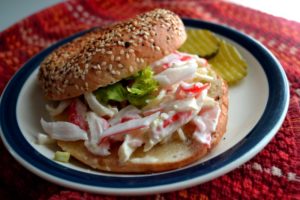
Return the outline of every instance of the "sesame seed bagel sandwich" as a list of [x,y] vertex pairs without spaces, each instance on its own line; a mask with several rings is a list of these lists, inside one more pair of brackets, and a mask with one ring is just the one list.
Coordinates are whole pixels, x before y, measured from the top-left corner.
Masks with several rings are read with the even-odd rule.
[[207,154],[219,141],[226,129],[228,100],[227,95],[227,85],[210,67],[206,60],[197,56],[176,51],[186,41],[186,34],[184,26],[180,18],[172,12],[164,9],[158,9],[139,15],[134,18],[92,31],[60,47],[50,54],[42,63],[39,70],[38,79],[46,99],[52,101],[46,108],[54,121],[48,122],[41,118],[42,128],[49,138],[55,140],[64,153],[68,154],[92,168],[104,171],[123,173],[145,173],[165,171],[179,168],[197,161]]

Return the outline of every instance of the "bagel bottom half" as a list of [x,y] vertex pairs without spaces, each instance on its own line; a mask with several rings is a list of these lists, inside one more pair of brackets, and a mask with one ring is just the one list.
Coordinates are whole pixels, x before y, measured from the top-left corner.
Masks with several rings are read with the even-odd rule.
[[185,142],[179,139],[175,139],[165,143],[156,145],[149,152],[143,152],[143,148],[139,148],[131,155],[130,160],[124,163],[120,163],[118,156],[118,151],[119,145],[117,144],[111,146],[111,155],[107,156],[97,156],[89,152],[85,147],[82,141],[71,142],[59,141],[57,143],[63,150],[68,152],[75,158],[85,164],[95,169],[103,171],[122,173],[146,173],[166,171],[179,168],[197,161],[203,157],[217,144],[218,144],[226,130],[228,107],[228,89],[227,85],[224,81],[220,81],[217,93],[217,97],[221,110],[221,111],[216,129],[216,132],[212,133],[212,142],[210,148],[206,145],[199,142],[192,138],[192,131],[187,129],[184,130],[188,139]]

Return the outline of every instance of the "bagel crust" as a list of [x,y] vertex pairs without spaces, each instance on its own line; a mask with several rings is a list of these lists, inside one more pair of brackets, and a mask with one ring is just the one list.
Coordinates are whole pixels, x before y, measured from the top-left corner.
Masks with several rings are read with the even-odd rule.
[[91,167],[98,170],[111,172],[124,173],[146,173],[159,172],[176,169],[186,166],[199,160],[205,156],[213,148],[217,145],[226,131],[228,112],[228,85],[219,77],[219,81],[216,85],[217,89],[215,99],[218,99],[219,104],[221,111],[220,113],[216,130],[212,135],[212,141],[210,147],[195,140],[192,136],[193,130],[187,128],[183,130],[188,138],[188,141],[175,140],[154,146],[149,152],[143,152],[142,148],[138,149],[131,155],[130,160],[124,163],[120,163],[118,156],[118,145],[112,146],[111,151],[111,155],[102,157],[103,156],[97,156],[89,152],[85,147],[82,141],[71,142],[59,141],[57,143],[63,150],[69,152],[73,157]]
[[170,11],[162,9],[156,9],[156,10],[139,15],[135,18],[112,25],[108,27],[98,28],[60,47],[53,52],[41,63],[38,78],[46,99],[53,100],[63,100],[79,96],[86,92],[91,92],[99,88],[116,82],[135,74],[146,67],[153,62],[165,56],[179,48],[183,44],[186,39],[186,35],[183,23],[177,15]]

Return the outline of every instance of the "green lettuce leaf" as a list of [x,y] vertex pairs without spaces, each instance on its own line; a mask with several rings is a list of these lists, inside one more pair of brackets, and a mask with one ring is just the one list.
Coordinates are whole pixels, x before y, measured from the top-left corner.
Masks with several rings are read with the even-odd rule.
[[149,95],[140,96],[132,95],[128,95],[128,100],[130,103],[130,104],[135,106],[139,108],[140,108],[146,105],[146,101],[152,98],[154,98]]
[[152,98],[152,94],[158,87],[158,83],[153,77],[153,72],[149,66],[147,68],[128,78],[111,85],[97,89],[94,93],[98,101],[107,105],[109,101],[113,101],[122,102],[127,100],[133,105],[139,107],[146,105],[146,100]]
[[154,79],[153,78],[153,72],[150,67],[148,67],[136,74],[134,77],[134,81],[132,85],[127,87],[128,95],[128,101],[133,105],[140,107],[140,106],[144,106],[146,104],[146,100],[151,98],[151,94],[158,88],[158,84],[156,80]]
[[120,102],[127,100],[127,91],[125,87],[119,82],[116,83],[102,88],[100,88],[94,92],[96,93],[94,93],[98,101],[99,101],[102,103],[107,104],[109,100]]

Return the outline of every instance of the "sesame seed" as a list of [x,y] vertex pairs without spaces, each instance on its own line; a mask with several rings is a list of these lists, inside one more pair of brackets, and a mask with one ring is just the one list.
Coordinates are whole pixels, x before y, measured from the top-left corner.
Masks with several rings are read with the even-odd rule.
[[118,65],[119,68],[123,68],[123,66],[120,62]]
[[159,46],[155,46],[155,50],[160,51],[160,47]]
[[112,64],[109,64],[109,70],[111,71],[113,67]]
[[122,55],[125,53],[123,49],[121,49],[120,52],[121,56]]
[[155,35],[155,32],[151,30],[150,33],[150,35],[153,35],[151,36]]
[[130,72],[133,72],[134,68],[133,70],[133,66],[130,66],[129,69]]
[[114,61],[114,55],[111,55],[111,61]]
[[108,55],[112,54],[112,51],[107,51],[106,54],[108,54]]
[[129,57],[130,57],[128,53],[126,53],[126,58],[129,59]]
[[127,50],[130,52],[128,53],[134,53],[134,50],[132,49]]
[[116,61],[120,61],[121,59],[120,55],[119,57],[118,55],[115,59]]

